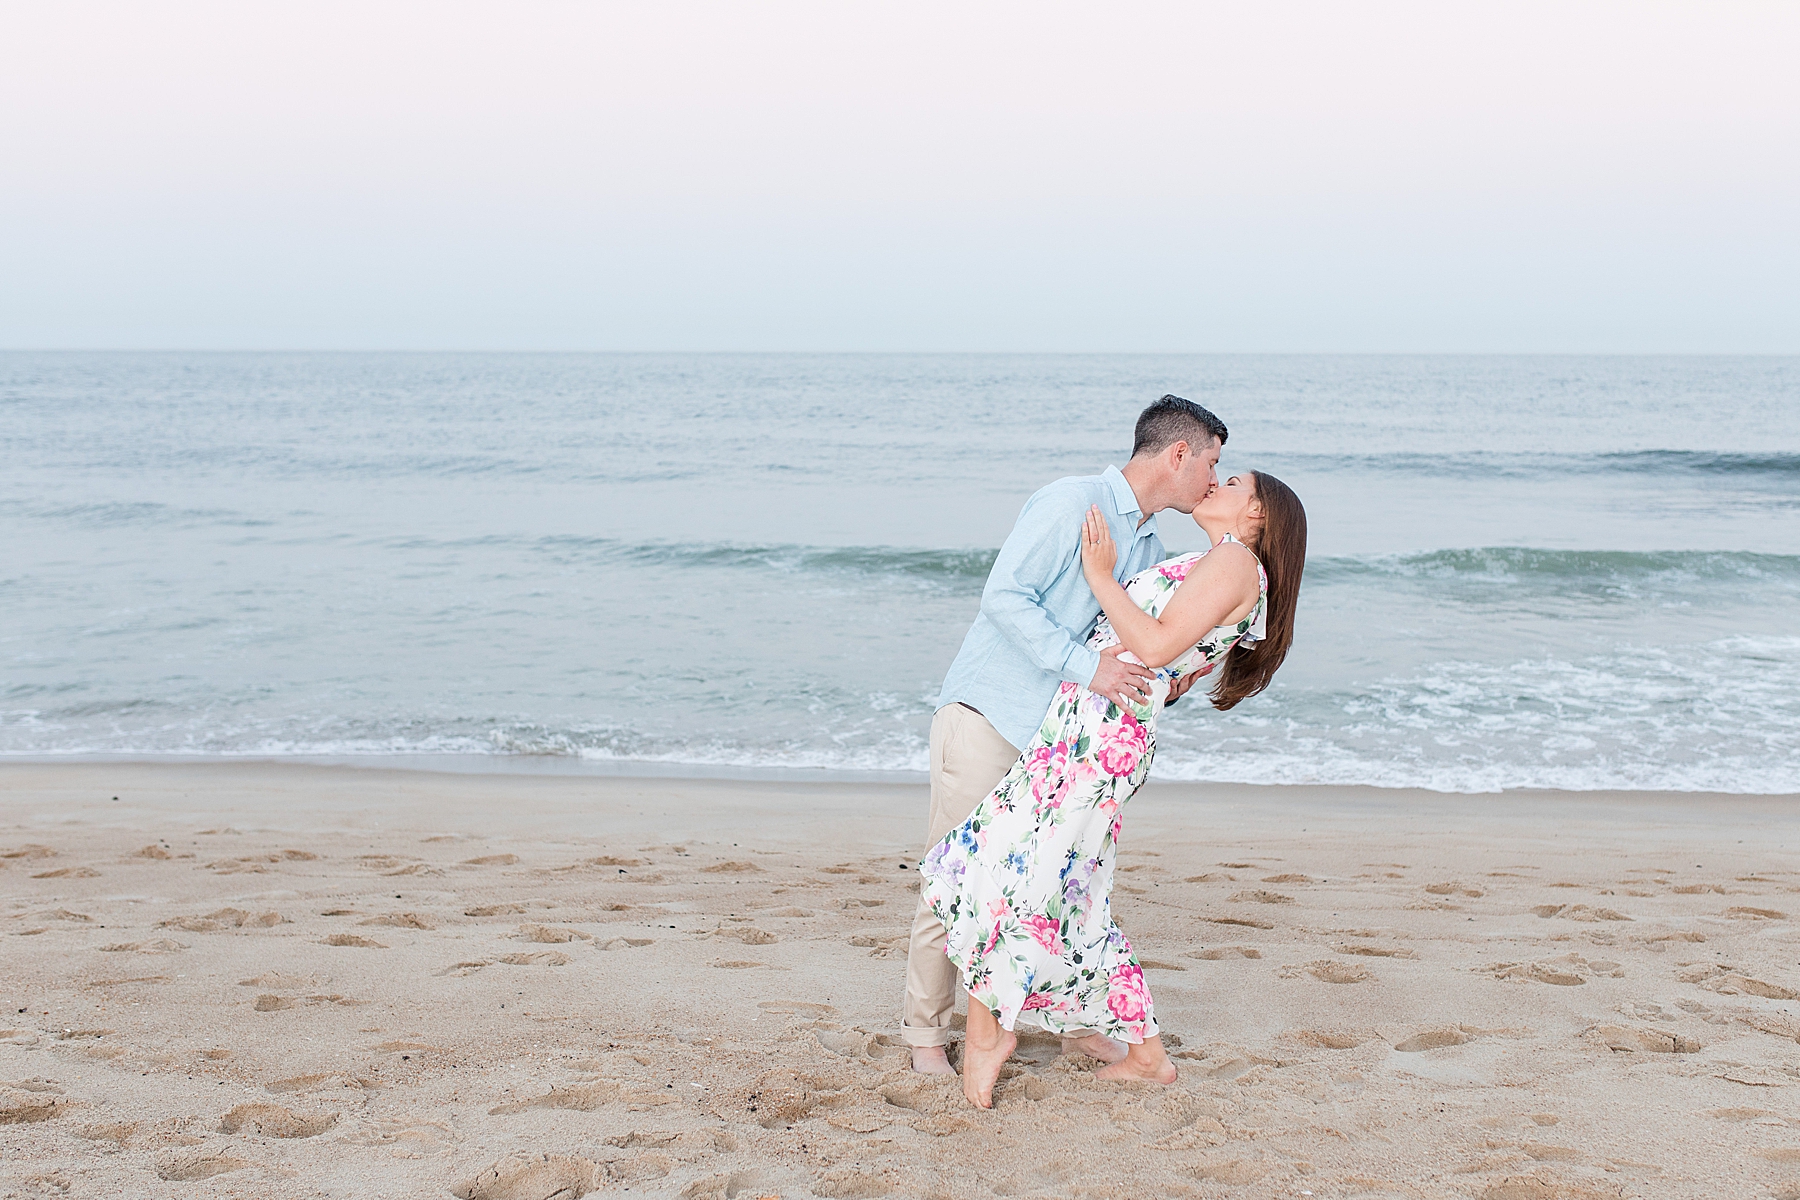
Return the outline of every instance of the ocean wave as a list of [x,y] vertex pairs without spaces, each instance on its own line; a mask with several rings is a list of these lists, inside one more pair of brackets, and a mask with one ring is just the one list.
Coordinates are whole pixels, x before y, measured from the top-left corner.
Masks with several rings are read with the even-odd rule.
[[[1687,763],[1596,761],[1534,762],[1527,759],[1418,761],[1406,757],[1382,758],[1354,753],[1324,738],[1301,738],[1282,749],[1242,744],[1216,744],[1201,755],[1159,750],[1151,772],[1152,780],[1250,786],[1337,786],[1417,790],[1474,796],[1517,790],[1595,791],[1644,791],[1757,795],[1800,795],[1800,771],[1786,763],[1744,755]],[[373,766],[389,760],[450,757],[495,764],[545,758],[617,769],[642,765],[680,776],[683,767],[705,772],[828,771],[841,774],[910,775],[924,782],[928,765],[926,747],[802,748],[775,750],[722,743],[626,754],[598,748],[572,753],[501,749],[478,738],[455,737],[274,740],[233,747],[108,742],[0,749],[0,759],[156,759],[174,757],[223,761],[250,759],[367,759]]]
[[1787,477],[1800,476],[1800,453],[1766,452],[1729,452],[1686,450],[1644,450],[1594,455],[1595,459],[1613,470],[1654,473],[1677,471],[1740,476],[1766,476]]
[[1478,547],[1393,555],[1309,557],[1306,583],[1373,577],[1444,580],[1632,582],[1665,579],[1758,581],[1784,583],[1800,583],[1800,556],[1745,551],[1703,550],[1640,551],[1543,549],[1527,547]]
[[1643,450],[1576,453],[1493,451],[1447,451],[1440,453],[1412,451],[1350,455],[1274,451],[1261,456],[1275,469],[1290,469],[1329,474],[1348,470],[1360,474],[1439,475],[1462,479],[1483,478],[1531,478],[1551,474],[1590,475],[1596,473],[1660,476],[1684,475],[1721,476],[1748,482],[1789,483],[1800,475],[1800,453],[1776,451],[1724,451],[1651,449]]
[[[1800,583],[1800,556],[1729,550],[1626,551],[1601,549],[1581,550],[1496,546],[1385,555],[1316,556],[1308,559],[1306,581],[1310,584],[1372,578],[1502,581],[1587,581],[1600,584],[1661,579],[1758,581],[1785,584]],[[541,539],[537,545],[562,553],[645,566],[765,570],[792,573],[906,578],[979,587],[986,579],[999,552],[994,549],[928,549],[885,546],[829,546],[777,543],[764,544],[647,542],[562,537]]]
[[542,539],[538,544],[545,549],[643,565],[688,568],[757,569],[784,572],[897,577],[942,582],[985,582],[998,550],[928,549],[881,546],[828,546],[781,543],[759,544],[659,542],[632,543],[618,540],[554,537]]

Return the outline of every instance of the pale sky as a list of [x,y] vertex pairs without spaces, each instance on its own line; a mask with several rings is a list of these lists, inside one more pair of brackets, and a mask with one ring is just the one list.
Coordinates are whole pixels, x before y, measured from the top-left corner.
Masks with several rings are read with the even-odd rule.
[[626,350],[1800,352],[1800,3],[1760,3],[904,3],[55,3],[0,0],[0,347]]

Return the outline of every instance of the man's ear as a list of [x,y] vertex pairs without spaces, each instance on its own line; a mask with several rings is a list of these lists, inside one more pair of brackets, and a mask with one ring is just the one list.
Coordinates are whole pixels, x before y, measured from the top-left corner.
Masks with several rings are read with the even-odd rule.
[[1168,451],[1169,456],[1168,461],[1172,470],[1179,470],[1188,454],[1191,452],[1191,448],[1185,440],[1179,440],[1171,444]]

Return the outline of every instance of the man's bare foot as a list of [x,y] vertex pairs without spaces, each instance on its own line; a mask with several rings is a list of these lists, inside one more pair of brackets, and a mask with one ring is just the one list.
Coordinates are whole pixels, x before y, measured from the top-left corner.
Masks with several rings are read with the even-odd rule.
[[1016,1046],[1018,1037],[1012,1032],[1003,1028],[993,1014],[977,1001],[971,1001],[963,1050],[963,1088],[965,1095],[973,1105],[986,1109],[993,1107],[992,1093],[1004,1064]]
[[946,1049],[940,1046],[916,1046],[911,1048],[911,1069],[916,1072],[929,1075],[956,1075],[955,1070],[948,1060]]
[[1129,1045],[1095,1032],[1077,1038],[1065,1036],[1062,1040],[1062,1054],[1079,1053],[1107,1064],[1119,1062],[1127,1056]]
[[1166,1053],[1158,1036],[1139,1044],[1130,1046],[1128,1054],[1122,1060],[1101,1068],[1094,1072],[1095,1078],[1110,1080],[1144,1080],[1166,1085],[1175,1082],[1178,1072]]

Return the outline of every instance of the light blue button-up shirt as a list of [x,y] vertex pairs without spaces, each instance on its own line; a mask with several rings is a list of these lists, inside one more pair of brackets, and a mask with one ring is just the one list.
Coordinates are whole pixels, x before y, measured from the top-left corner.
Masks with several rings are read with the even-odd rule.
[[1121,582],[1164,557],[1154,515],[1145,522],[1137,499],[1120,470],[1109,466],[1102,475],[1064,478],[1042,488],[1028,500],[1001,549],[984,588],[980,610],[945,679],[937,707],[959,702],[980,711],[1005,740],[1022,749],[1037,731],[1062,680],[1088,685],[1099,664],[1099,654],[1085,645],[1101,610],[1080,569],[1080,531],[1087,508],[1096,504],[1106,516],[1120,556],[1113,573]]

